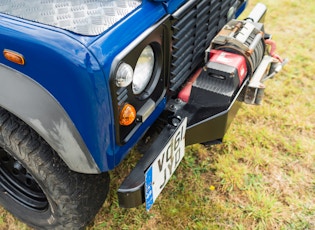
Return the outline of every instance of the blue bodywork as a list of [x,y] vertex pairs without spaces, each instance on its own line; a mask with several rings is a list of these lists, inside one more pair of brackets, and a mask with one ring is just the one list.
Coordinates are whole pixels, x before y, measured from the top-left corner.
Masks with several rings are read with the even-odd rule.
[[[156,119],[164,109],[167,99],[161,101],[155,110],[124,146],[116,145],[113,109],[109,84],[110,68],[115,57],[127,46],[146,30],[167,15],[172,13],[186,1],[182,0],[162,1],[154,1],[144,0],[140,7],[105,32],[97,36],[82,36],[61,29],[32,22],[2,14],[0,14],[0,50],[9,49],[21,53],[25,57],[26,65],[22,66],[10,62],[0,55],[0,63],[10,67],[30,77],[49,92],[60,104],[68,114],[84,141],[100,171],[107,171],[113,169],[126,155],[142,136],[147,129]],[[246,1],[240,9],[244,9]],[[17,97],[20,93],[14,92]],[[238,16],[241,11],[237,11]]]

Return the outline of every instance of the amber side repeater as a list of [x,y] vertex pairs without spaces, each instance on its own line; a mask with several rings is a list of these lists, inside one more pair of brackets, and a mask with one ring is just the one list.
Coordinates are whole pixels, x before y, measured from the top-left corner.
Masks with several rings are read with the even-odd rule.
[[25,60],[22,54],[16,52],[11,50],[5,49],[3,52],[4,57],[9,61],[20,65],[24,65],[25,64]]

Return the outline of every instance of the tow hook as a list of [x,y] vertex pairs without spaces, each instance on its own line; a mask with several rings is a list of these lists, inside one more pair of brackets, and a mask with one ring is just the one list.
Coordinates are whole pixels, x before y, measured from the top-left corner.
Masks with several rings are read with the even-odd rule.
[[283,59],[272,57],[274,56],[265,55],[262,61],[256,70],[248,85],[247,86],[245,94],[244,102],[248,104],[257,105],[261,105],[262,103],[263,98],[264,94],[265,86],[264,82],[272,78],[278,73],[282,70],[283,66],[288,63],[288,59],[281,60]]

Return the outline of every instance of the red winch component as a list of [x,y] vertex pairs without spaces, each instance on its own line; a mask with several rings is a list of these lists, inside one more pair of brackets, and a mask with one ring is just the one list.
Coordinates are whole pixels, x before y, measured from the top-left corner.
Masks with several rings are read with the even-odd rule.
[[[239,80],[239,84],[240,86],[243,82],[247,74],[247,69],[246,62],[245,58],[241,55],[233,53],[220,50],[211,50],[210,53],[210,62],[213,63],[225,65],[226,66],[218,66],[218,68],[221,67],[224,71],[225,67],[234,67],[237,71]],[[230,77],[234,77],[236,76],[232,76]],[[212,68],[215,66],[211,65],[213,66]]]

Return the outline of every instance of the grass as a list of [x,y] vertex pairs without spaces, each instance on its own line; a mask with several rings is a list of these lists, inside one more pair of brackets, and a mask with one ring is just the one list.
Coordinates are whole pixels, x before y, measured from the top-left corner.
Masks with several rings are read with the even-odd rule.
[[[87,228],[91,230],[106,229],[266,229],[315,229],[315,104],[315,52],[314,47],[315,3],[311,0],[300,1],[290,0],[263,0],[270,10],[266,19],[266,29],[278,43],[278,53],[290,59],[289,63],[281,73],[275,79],[268,81],[263,106],[258,107],[254,106],[244,105],[228,131],[223,144],[211,147],[207,147],[197,144],[186,148],[186,155],[175,174],[158,199],[150,212],[146,212],[144,207],[127,210],[118,208],[116,192],[116,188],[124,176],[119,173],[126,170],[126,164],[122,165],[111,173],[112,179],[112,189],[107,200],[97,216],[93,226]],[[0,211],[0,229],[29,229],[5,211]],[[252,0],[249,5],[253,6],[258,1]],[[126,162],[133,163],[132,155]]]

